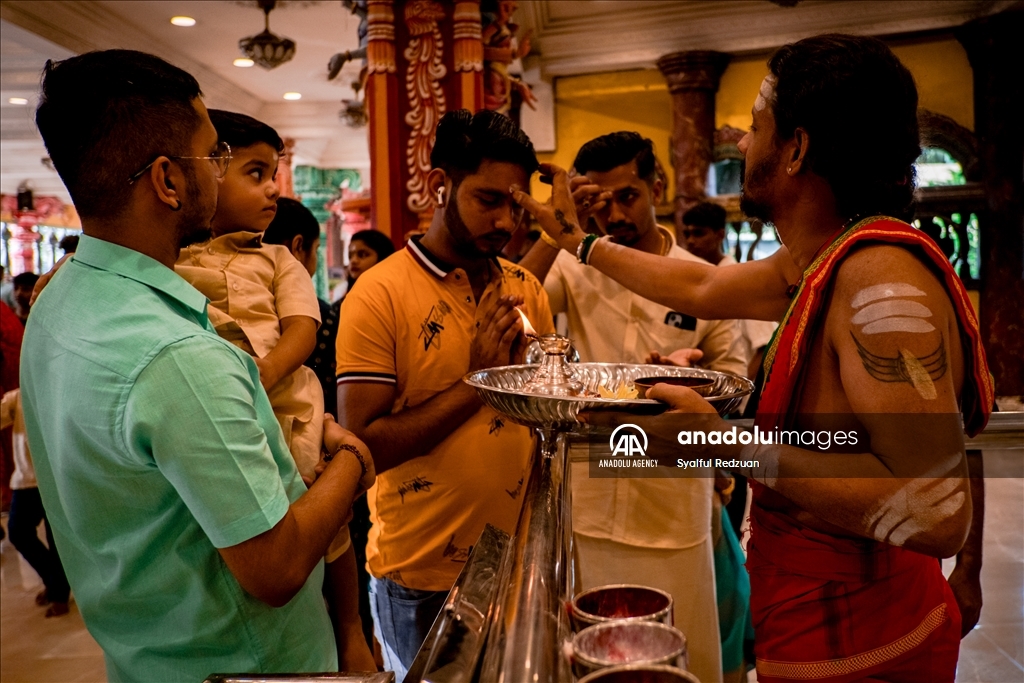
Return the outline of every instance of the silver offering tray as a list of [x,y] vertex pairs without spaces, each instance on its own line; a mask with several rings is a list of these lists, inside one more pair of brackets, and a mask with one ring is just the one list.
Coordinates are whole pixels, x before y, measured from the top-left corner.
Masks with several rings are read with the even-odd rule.
[[[650,399],[617,399],[583,396],[549,396],[524,392],[524,387],[537,370],[537,365],[513,365],[472,372],[465,376],[464,381],[475,389],[487,405],[517,423],[541,429],[564,430],[572,429],[577,423],[576,417],[580,412],[606,409],[638,413],[655,413],[665,408],[665,403]],[[613,391],[622,383],[630,384],[636,379],[644,377],[696,377],[713,380],[712,392],[706,399],[722,416],[736,409],[744,397],[753,392],[753,384],[749,379],[728,373],[703,369],[658,365],[607,363],[572,363],[571,367],[587,392],[597,393],[599,385]]]

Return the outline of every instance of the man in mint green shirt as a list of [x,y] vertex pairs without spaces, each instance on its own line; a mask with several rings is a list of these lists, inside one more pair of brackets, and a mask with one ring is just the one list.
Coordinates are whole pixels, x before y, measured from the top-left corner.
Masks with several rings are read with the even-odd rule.
[[251,358],[213,332],[206,315],[207,299],[171,270],[180,247],[203,235],[215,210],[217,184],[231,158],[220,147],[192,76],[150,55],[125,51],[90,53],[46,67],[37,121],[52,158],[81,215],[85,232],[76,255],[54,276],[34,306],[22,357],[22,389],[27,430],[45,508],[84,622],[106,653],[108,677],[115,681],[200,681],[215,672],[304,672],[338,669],[332,628],[321,595],[324,552],[345,519],[354,495],[373,481],[372,461],[363,444],[329,422],[324,447],[335,454],[309,492],[300,478]]

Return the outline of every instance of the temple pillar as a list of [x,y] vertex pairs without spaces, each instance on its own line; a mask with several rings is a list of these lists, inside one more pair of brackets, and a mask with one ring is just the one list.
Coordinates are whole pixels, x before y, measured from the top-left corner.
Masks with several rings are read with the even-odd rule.
[[371,206],[371,221],[374,227],[389,235],[396,245],[401,245],[404,232],[402,221],[402,194],[397,182],[400,165],[400,140],[398,114],[398,88],[395,40],[394,0],[369,0],[367,19],[367,80],[365,100],[369,122]]
[[436,0],[368,0],[367,58],[368,76],[366,103],[370,129],[371,185],[372,190],[371,219],[373,227],[389,235],[396,246],[401,248],[409,233],[425,231],[433,216],[433,204],[426,187],[426,178],[431,169],[430,159],[437,123],[448,110],[463,107],[475,111],[481,109],[483,54],[478,0],[460,0],[454,3],[443,3]]
[[979,143],[980,162],[988,206],[980,220],[982,254],[980,312],[981,330],[991,372],[994,376],[997,395],[1018,396],[1024,394],[1024,325],[1021,318],[1021,303],[1024,299],[1024,191],[1021,180],[1021,170],[1024,165],[1024,129],[1019,125],[1024,108],[1024,83],[1017,67],[1020,57],[1020,36],[1024,30],[1024,12],[1016,10],[973,21],[957,29],[955,34],[966,50],[974,74],[975,133]]
[[715,127],[715,98],[721,76],[730,59],[730,55],[712,51],[688,51],[664,55],[656,63],[666,79],[672,100],[671,162],[675,171],[676,190],[675,203],[675,222],[677,231],[682,228],[682,215],[690,208],[706,198],[706,186],[708,170],[713,160],[713,139]]
[[283,139],[284,149],[279,156],[276,180],[280,192],[280,196],[284,197],[295,198],[292,168],[293,151],[296,141],[292,138],[288,137]]

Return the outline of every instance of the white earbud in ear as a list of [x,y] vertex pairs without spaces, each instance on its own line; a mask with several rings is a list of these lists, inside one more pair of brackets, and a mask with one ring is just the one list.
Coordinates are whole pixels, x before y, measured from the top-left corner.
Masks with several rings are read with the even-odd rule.
[[445,207],[444,197],[445,189],[443,186],[437,189],[437,201],[438,207]]

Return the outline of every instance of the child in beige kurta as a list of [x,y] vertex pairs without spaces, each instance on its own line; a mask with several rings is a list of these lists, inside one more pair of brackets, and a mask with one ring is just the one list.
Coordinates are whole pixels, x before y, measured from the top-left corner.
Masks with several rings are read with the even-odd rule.
[[[284,246],[261,244],[262,232],[231,232],[207,242],[182,249],[174,270],[210,300],[209,319],[218,334],[256,358],[265,358],[281,340],[281,319],[291,316],[306,316],[320,323],[319,305],[309,274]],[[299,364],[266,391],[301,475],[311,481],[321,450],[324,408],[323,393],[318,379],[310,368]]]
[[[281,319],[291,316],[306,316],[320,323],[319,305],[311,279],[304,266],[282,245],[262,244],[262,233],[241,231],[224,234],[209,241],[182,249],[175,267],[175,271],[210,300],[208,316],[218,335],[257,358],[265,358],[280,342],[282,335]],[[268,397],[301,476],[308,482],[315,478],[314,469],[319,460],[323,434],[324,400],[321,385],[312,369],[300,364],[267,389]],[[341,556],[351,545],[347,524],[341,530],[329,548],[325,559],[330,562]]]

